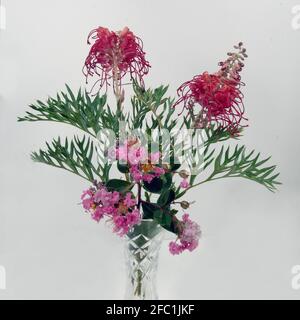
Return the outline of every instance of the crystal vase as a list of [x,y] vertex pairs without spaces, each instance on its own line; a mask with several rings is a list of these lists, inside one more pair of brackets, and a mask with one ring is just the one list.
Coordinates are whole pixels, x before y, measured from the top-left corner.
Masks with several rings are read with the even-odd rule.
[[156,287],[156,277],[158,262],[159,252],[164,235],[163,228],[153,220],[143,220],[140,224],[135,226],[126,236],[125,253],[127,272],[127,284],[125,298],[127,300],[157,300],[158,298]]

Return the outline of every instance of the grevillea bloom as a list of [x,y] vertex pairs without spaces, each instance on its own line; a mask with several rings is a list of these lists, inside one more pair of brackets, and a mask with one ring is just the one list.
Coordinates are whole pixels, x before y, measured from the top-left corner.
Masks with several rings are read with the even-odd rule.
[[179,226],[180,232],[177,241],[172,241],[169,245],[169,249],[170,253],[174,255],[182,253],[185,250],[192,251],[197,248],[201,234],[200,226],[195,222],[189,219],[189,215],[184,213],[183,217],[183,221],[179,222]]
[[[188,110],[193,120],[195,128],[205,128],[215,123],[218,127],[225,128],[234,135],[238,134],[242,126],[242,120],[247,120],[244,116],[243,94],[239,88],[243,85],[239,74],[244,65],[242,61],[247,56],[241,42],[239,45],[234,47],[239,51],[236,53],[228,53],[228,60],[218,63],[221,67],[219,71],[213,74],[206,72],[196,76],[191,80],[186,82],[179,87],[178,91],[179,99],[175,104],[176,105],[183,103],[184,108]],[[196,110],[198,105],[200,108]]]
[[96,75],[100,78],[94,85],[99,85],[99,89],[104,85],[108,86],[111,79],[114,85],[114,89],[120,93],[121,80],[128,72],[131,78],[138,80],[143,85],[143,77],[148,73],[150,66],[149,62],[145,58],[145,53],[143,50],[143,45],[141,39],[136,36],[126,27],[121,31],[115,32],[103,27],[100,27],[91,31],[88,37],[88,44],[92,44],[88,57],[87,56],[83,70],[86,77]]

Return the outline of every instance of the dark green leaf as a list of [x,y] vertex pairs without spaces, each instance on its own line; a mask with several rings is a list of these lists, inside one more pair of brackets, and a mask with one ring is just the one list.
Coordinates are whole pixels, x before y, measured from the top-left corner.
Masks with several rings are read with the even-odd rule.
[[169,205],[169,204],[175,200],[175,194],[174,190],[164,189],[160,196],[159,197],[157,201],[157,203],[161,206]]
[[127,181],[118,179],[111,179],[106,183],[106,187],[110,190],[117,191],[123,193],[127,192],[131,190],[133,186],[133,184]]

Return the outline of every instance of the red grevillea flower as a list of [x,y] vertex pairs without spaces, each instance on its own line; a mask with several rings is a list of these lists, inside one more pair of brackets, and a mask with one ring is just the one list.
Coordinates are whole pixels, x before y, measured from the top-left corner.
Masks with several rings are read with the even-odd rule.
[[130,77],[135,79],[142,83],[143,83],[143,76],[147,74],[150,67],[149,63],[145,58],[145,53],[143,50],[143,45],[141,39],[136,36],[126,27],[121,31],[113,32],[106,28],[100,27],[91,31],[88,37],[88,44],[93,43],[83,69],[86,78],[95,75],[99,76],[99,80],[94,85],[99,85],[99,89],[104,85],[108,86],[111,79],[113,80],[114,90],[120,93],[121,79],[129,72]]
[[[240,88],[245,84],[241,82],[241,78],[239,74],[244,65],[242,61],[247,57],[246,53],[246,49],[242,47],[243,43],[238,43],[240,45],[233,47],[239,51],[236,53],[229,52],[227,60],[219,63],[221,67],[219,71],[213,74],[206,72],[196,76],[191,80],[186,82],[180,86],[177,92],[180,97],[175,106],[183,102],[184,108],[188,109],[194,123],[194,128],[204,128],[215,123],[218,127],[225,128],[233,135],[237,135],[243,126],[241,122],[246,119],[244,115],[243,95]],[[200,110],[195,110],[198,105]]]

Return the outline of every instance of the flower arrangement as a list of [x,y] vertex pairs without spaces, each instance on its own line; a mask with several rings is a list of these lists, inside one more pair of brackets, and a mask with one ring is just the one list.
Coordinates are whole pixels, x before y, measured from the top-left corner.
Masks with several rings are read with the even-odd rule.
[[[244,114],[241,74],[247,54],[242,42],[234,47],[234,52],[228,52],[226,60],[219,63],[219,69],[213,73],[204,72],[179,86],[177,100],[166,96],[168,86],[161,86],[155,89],[147,89],[144,80],[150,69],[141,39],[126,27],[122,30],[115,32],[102,27],[91,31],[88,37],[88,43],[91,47],[82,69],[88,83],[95,78],[90,89],[80,90],[75,94],[69,87],[55,97],[49,97],[45,102],[39,101],[29,106],[32,110],[18,121],[50,121],[68,124],[82,130],[83,137],[76,136],[63,140],[59,137],[46,145],[46,149],[32,153],[32,160],[69,171],[87,180],[92,185],[81,194],[81,202],[84,210],[97,222],[104,219],[110,222],[114,232],[120,236],[126,235],[144,219],[151,219],[168,231],[174,233],[174,240],[169,243],[170,254],[179,254],[185,251],[192,251],[197,248],[201,233],[199,225],[191,219],[187,211],[193,203],[185,198],[189,190],[207,182],[225,178],[239,177],[254,181],[264,186],[272,192],[276,189],[278,173],[274,173],[276,166],[265,165],[269,158],[263,159],[253,151],[248,152],[244,145],[224,146],[225,141],[239,139],[248,122]],[[201,136],[201,142],[188,147],[182,147],[182,141],[178,143],[178,137],[183,130],[187,130],[191,139]],[[103,143],[103,132],[104,128],[115,134],[113,143]],[[156,140],[151,134],[155,130],[160,133],[167,131],[169,135],[167,141],[162,142],[161,135]],[[107,103],[107,96],[112,91],[115,98],[115,107],[110,107]],[[117,169],[122,178],[111,178],[111,172]],[[126,88],[133,91],[131,99],[127,99]],[[188,153],[188,159],[184,165],[181,155]]]

